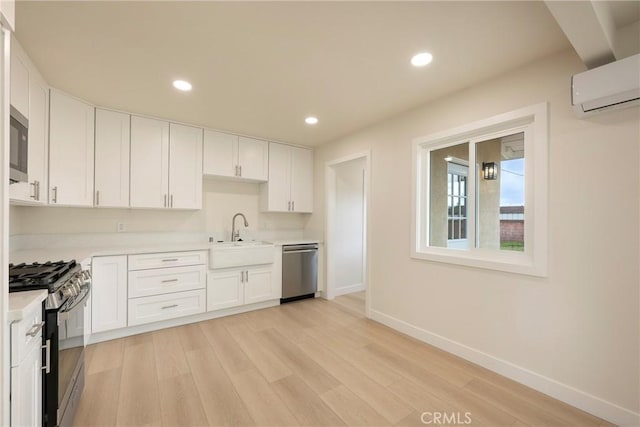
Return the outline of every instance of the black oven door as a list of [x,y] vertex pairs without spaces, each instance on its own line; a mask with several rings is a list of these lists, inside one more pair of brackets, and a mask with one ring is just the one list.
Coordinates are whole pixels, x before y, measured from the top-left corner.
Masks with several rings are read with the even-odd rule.
[[19,112],[14,107],[10,107],[10,182],[24,182],[28,180],[28,120]]
[[48,330],[45,347],[49,346],[50,358],[50,368],[45,377],[44,403],[45,407],[45,426],[62,426],[71,425],[84,384],[84,353],[85,341],[84,328],[85,310],[89,297],[89,287],[84,287],[78,296],[62,305],[57,311],[47,312],[47,327],[50,321],[55,326]]

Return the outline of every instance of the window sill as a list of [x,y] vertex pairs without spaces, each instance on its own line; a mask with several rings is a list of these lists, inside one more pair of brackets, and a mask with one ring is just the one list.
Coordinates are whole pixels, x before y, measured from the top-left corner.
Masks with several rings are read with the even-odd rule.
[[491,270],[540,277],[547,277],[547,272],[546,263],[534,261],[532,256],[526,253],[518,252],[498,252],[495,250],[488,250],[476,249],[471,251],[446,248],[427,248],[420,251],[413,250],[410,258],[422,260],[445,263],[467,267],[479,268]]

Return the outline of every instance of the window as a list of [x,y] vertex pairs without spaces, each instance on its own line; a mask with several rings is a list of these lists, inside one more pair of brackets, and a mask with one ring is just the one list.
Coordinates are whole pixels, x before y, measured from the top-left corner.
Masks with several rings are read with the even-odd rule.
[[542,276],[546,275],[547,159],[547,104],[540,104],[470,124],[465,126],[415,140],[413,162],[415,180],[412,256],[416,258]]

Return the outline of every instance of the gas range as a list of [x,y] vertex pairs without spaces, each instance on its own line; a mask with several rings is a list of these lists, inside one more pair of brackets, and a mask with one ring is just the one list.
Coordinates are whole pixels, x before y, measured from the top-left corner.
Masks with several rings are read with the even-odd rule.
[[9,292],[15,292],[44,289],[49,292],[43,308],[45,323],[43,337],[43,427],[67,427],[73,425],[73,420],[84,385],[84,348],[86,344],[85,312],[90,296],[91,274],[75,261],[9,265]]
[[41,289],[46,289],[49,293],[45,305],[45,309],[58,309],[64,304],[70,302],[81,294],[83,289],[90,282],[91,276],[88,270],[83,270],[79,264],[73,260],[68,262],[63,261],[27,264],[9,265],[9,292],[16,292]]

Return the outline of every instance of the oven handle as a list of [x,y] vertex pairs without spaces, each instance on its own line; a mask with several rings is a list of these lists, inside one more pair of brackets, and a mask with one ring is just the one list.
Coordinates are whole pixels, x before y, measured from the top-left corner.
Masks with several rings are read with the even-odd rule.
[[48,374],[50,373],[51,348],[51,340],[47,338],[45,345],[41,347],[43,348],[41,349],[45,349],[45,366],[41,367],[42,370],[45,370],[45,373]]
[[87,290],[85,294],[80,301],[78,301],[70,307],[66,308],[63,312],[62,309],[59,313],[59,320],[66,320],[70,318],[70,313],[76,309],[78,307],[83,305],[87,300],[90,294],[90,291],[87,286],[82,288]]
[[45,324],[45,322],[44,321],[39,324],[33,326],[30,330],[26,332],[25,336],[35,337]]

